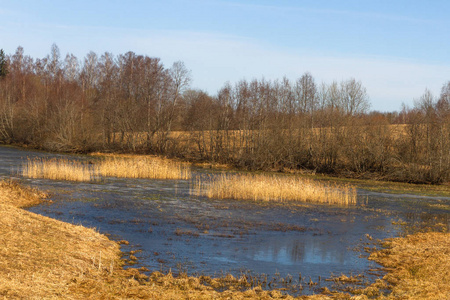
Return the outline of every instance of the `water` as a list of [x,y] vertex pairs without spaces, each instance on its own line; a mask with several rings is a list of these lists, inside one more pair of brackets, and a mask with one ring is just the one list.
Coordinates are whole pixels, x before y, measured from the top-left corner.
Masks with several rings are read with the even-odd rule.
[[[22,178],[19,174],[21,164],[29,158],[56,156],[52,154],[0,147],[0,177],[15,177],[28,185],[51,191],[52,204],[42,204],[28,209],[34,212],[67,222],[92,227],[116,240],[126,240],[130,242],[130,246],[123,246],[123,251],[138,250],[138,266],[144,266],[153,271],[157,270],[216,276],[230,273],[238,277],[242,274],[266,274],[270,278],[284,277],[291,275],[298,281],[299,276],[315,281],[335,275],[363,274],[366,281],[373,281],[374,277],[369,270],[377,268],[376,264],[366,259],[367,254],[361,249],[376,240],[425,229],[438,230],[450,225],[450,198],[424,197],[358,191],[358,204],[347,208],[314,204],[283,205],[273,204],[256,204],[245,201],[218,200],[192,195],[190,191],[191,182],[183,180],[155,180],[104,178],[100,182],[80,183]],[[321,281],[319,285],[296,292],[306,294],[318,291],[323,286],[334,288],[330,282]],[[206,171],[199,169],[194,171],[194,177],[204,175]],[[367,234],[374,240],[369,241]]]

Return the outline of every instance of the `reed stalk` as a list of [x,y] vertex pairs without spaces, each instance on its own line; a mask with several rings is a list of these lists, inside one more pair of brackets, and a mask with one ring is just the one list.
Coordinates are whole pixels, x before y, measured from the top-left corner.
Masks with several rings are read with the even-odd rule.
[[168,160],[157,158],[135,157],[137,158],[117,158],[113,157],[104,159],[98,164],[98,171],[100,175],[112,177],[135,178],[160,179],[179,179],[186,180],[191,178],[191,169],[182,163],[174,162]]
[[257,201],[297,201],[323,203],[332,204],[347,205],[356,203],[357,194],[355,187],[348,185],[344,185],[328,184],[308,179],[294,177],[259,175],[222,175],[207,181],[200,178],[196,181],[194,189],[198,195],[203,195],[209,198],[226,199],[252,200]]
[[101,176],[132,178],[161,179],[184,179],[186,180],[191,178],[191,171],[189,167],[184,164],[158,158],[148,158],[144,157],[128,158],[119,158],[113,157],[103,159],[97,163],[93,164],[89,164],[85,162],[73,161],[66,159],[46,159],[40,158],[34,159],[30,159],[22,166],[22,175],[26,177],[35,178],[43,178],[55,180],[84,181],[91,181]]
[[95,168],[86,163],[78,161],[73,161],[66,159],[52,159],[36,158],[34,159],[30,159],[22,166],[22,175],[31,178],[43,178],[55,180],[80,181],[90,181],[95,179]]

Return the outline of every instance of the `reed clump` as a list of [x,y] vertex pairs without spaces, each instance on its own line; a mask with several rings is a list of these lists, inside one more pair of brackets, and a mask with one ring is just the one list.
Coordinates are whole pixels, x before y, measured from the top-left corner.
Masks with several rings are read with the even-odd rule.
[[112,177],[131,178],[162,179],[179,179],[186,180],[191,178],[191,169],[185,164],[155,157],[108,157],[98,162],[98,169],[99,175]]
[[91,163],[66,159],[46,159],[42,158],[30,159],[22,166],[22,175],[26,177],[35,178],[43,178],[55,180],[82,181],[92,181],[101,176],[132,178],[161,179],[184,179],[186,180],[191,178],[191,169],[185,164],[181,163],[154,157],[107,157],[94,163]]
[[283,176],[257,175],[241,175],[222,175],[212,179],[211,181],[206,181],[202,179],[198,179],[195,185],[195,190],[198,195],[204,195],[210,198],[264,201],[297,201],[347,205],[356,203],[357,196],[356,189],[350,185],[340,185],[323,183],[305,178]]
[[33,159],[29,159],[22,167],[22,175],[31,178],[43,178],[55,180],[82,181],[90,181],[95,179],[95,171],[94,167],[84,162],[71,160],[64,158],[59,159],[53,158],[54,159],[37,158]]

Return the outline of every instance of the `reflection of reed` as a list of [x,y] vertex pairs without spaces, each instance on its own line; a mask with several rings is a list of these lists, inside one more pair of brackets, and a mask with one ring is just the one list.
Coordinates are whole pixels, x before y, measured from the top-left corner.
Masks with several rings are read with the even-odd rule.
[[305,254],[305,244],[301,242],[297,241],[295,241],[290,251],[291,256],[291,260],[294,262],[302,261]]
[[225,198],[234,199],[268,201],[297,201],[312,202],[332,204],[347,205],[356,203],[357,194],[355,188],[350,185],[345,185],[327,184],[312,180],[297,177],[279,176],[257,175],[223,175],[211,179],[211,181],[205,181],[200,178],[195,182],[195,189],[197,194],[206,196],[210,198],[227,199]]

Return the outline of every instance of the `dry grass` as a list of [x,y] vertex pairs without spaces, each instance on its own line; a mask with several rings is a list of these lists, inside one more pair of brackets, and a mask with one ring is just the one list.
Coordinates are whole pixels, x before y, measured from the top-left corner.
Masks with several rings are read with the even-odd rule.
[[21,185],[15,181],[10,180],[8,181],[0,181],[0,204],[5,204],[12,205],[16,207],[27,207],[35,205],[40,203],[44,199],[49,196],[45,193],[36,189],[25,187]]
[[265,201],[297,201],[323,203],[332,204],[347,205],[356,203],[357,194],[355,188],[349,185],[337,185],[318,182],[313,180],[290,176],[246,175],[222,175],[208,182],[198,179],[195,186],[196,194],[205,195],[210,198],[228,199],[256,200]]
[[186,180],[191,178],[191,170],[185,164],[155,157],[141,157],[137,156],[132,158],[124,157],[111,157],[103,159],[98,165],[98,171],[100,175],[105,176],[131,178],[163,179],[182,179]]
[[389,273],[382,279],[392,286],[392,292],[387,299],[449,299],[450,295],[450,233],[420,233],[402,238],[395,238],[387,241],[388,249],[382,250],[371,254],[370,259],[374,260],[386,267]]
[[[117,267],[119,262],[118,258],[119,250],[118,245],[93,230],[65,223],[25,211],[17,208],[37,203],[43,194],[35,190],[22,187],[18,183],[0,182],[0,250],[0,295],[8,299],[20,298],[25,299],[64,298],[63,295],[70,294],[75,282],[89,274],[100,274],[103,270]],[[102,264],[98,263],[102,255]]]
[[93,167],[86,163],[77,161],[71,161],[67,159],[48,159],[38,158],[36,159],[28,159],[27,163],[23,165],[22,171],[22,175],[31,178],[43,178],[55,180],[82,181],[90,181],[94,179],[95,175]]
[[104,158],[97,163],[93,164],[65,159],[29,159],[22,169],[22,175],[31,178],[43,178],[55,180],[82,181],[91,181],[96,179],[100,175],[104,176],[134,178],[161,179],[189,179],[191,176],[190,168],[185,164],[155,157],[145,157],[141,156],[129,157],[115,157],[114,156]]

